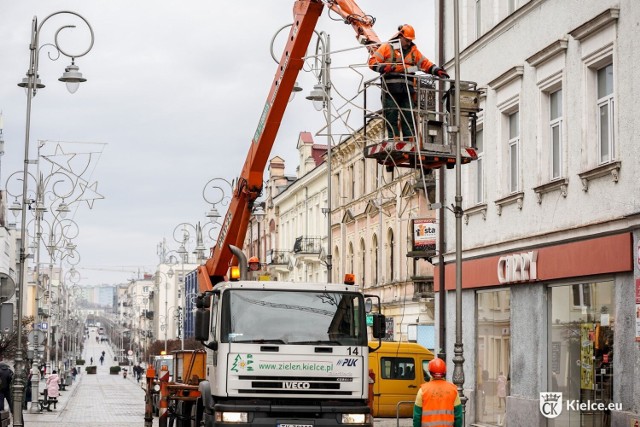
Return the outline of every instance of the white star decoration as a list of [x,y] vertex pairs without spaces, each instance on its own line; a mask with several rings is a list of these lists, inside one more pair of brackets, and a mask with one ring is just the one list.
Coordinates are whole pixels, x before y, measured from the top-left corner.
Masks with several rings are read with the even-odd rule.
[[54,155],[42,155],[43,158],[62,169],[72,174],[76,175],[73,171],[70,162],[77,155],[74,153],[65,153],[61,145],[57,143]]
[[83,200],[86,201],[90,209],[92,209],[94,201],[98,199],[104,199],[104,196],[97,192],[97,187],[98,183],[97,181],[90,184],[87,184],[83,182],[80,182],[81,194],[77,200],[79,201]]

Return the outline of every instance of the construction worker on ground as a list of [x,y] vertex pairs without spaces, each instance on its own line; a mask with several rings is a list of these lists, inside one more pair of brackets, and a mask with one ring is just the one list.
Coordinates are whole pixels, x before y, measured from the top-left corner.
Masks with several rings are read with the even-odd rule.
[[411,79],[407,80],[407,74],[411,74],[418,69],[430,74],[443,78],[450,78],[445,70],[435,65],[419,51],[414,43],[415,31],[412,26],[406,24],[398,27],[398,31],[389,42],[384,43],[373,53],[368,62],[371,69],[382,74],[382,104],[387,130],[387,138],[396,140],[400,139],[400,132],[398,124],[399,115],[401,119],[402,135],[404,141],[414,141],[414,135],[412,123],[412,97],[414,90]]
[[417,394],[414,407],[413,420],[413,427],[442,427],[447,426],[462,427],[462,407],[456,386],[445,379],[446,373],[446,363],[441,358],[435,358],[428,363],[428,370],[432,378],[431,381],[422,384]]

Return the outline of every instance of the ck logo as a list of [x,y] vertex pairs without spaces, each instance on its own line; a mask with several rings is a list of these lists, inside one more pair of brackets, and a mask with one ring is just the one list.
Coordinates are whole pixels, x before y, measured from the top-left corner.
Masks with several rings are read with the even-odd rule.
[[350,358],[344,358],[346,359],[341,359],[336,362],[337,366],[353,367],[357,366],[357,363],[358,359]]
[[541,392],[539,395],[539,403],[540,413],[547,418],[555,418],[559,416],[562,411],[562,392],[555,392],[551,393],[547,392]]

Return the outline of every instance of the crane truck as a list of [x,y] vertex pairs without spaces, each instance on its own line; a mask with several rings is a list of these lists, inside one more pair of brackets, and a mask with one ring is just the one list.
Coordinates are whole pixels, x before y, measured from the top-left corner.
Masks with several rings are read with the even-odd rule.
[[[381,313],[379,297],[360,293],[353,284],[300,283],[230,280],[229,267],[238,266],[241,274],[247,271],[247,261],[241,250],[254,203],[262,191],[263,173],[291,92],[319,18],[325,6],[338,15],[355,30],[358,41],[372,53],[381,42],[372,27],[376,19],[363,12],[353,0],[295,0],[293,10],[293,24],[241,173],[236,181],[229,207],[209,259],[197,269],[198,293],[195,316],[195,337],[207,347],[206,378],[190,384],[169,384],[172,417],[182,426],[231,426],[244,425],[298,427],[348,425],[355,426],[373,426],[373,421],[368,402],[369,378],[368,353],[377,349],[369,347],[367,319],[372,326],[371,336],[379,341],[385,334],[385,317]],[[377,300],[377,310],[372,310],[372,301]]]

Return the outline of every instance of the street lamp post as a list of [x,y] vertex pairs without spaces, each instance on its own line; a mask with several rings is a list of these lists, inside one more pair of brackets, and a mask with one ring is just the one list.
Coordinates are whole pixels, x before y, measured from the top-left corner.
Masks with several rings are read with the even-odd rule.
[[464,369],[464,355],[462,338],[462,224],[463,210],[462,206],[461,153],[461,142],[460,125],[461,121],[460,106],[460,77],[459,40],[459,1],[454,1],[454,45],[455,67],[455,105],[454,124],[451,128],[455,140],[456,160],[456,186],[455,202],[454,211],[456,220],[455,224],[456,242],[456,268],[456,290],[455,294],[456,306],[456,325],[453,362],[454,366],[452,381],[457,387],[459,396],[462,404],[463,418],[462,422],[465,422],[466,403],[467,399],[464,395],[464,384],[465,380]]
[[93,29],[85,18],[75,12],[67,11],[60,11],[48,15],[39,25],[36,17],[32,19],[30,51],[30,61],[27,76],[18,86],[26,88],[27,95],[24,158],[23,183],[23,199],[21,216],[22,224],[20,236],[19,255],[19,274],[16,292],[17,318],[17,348],[15,358],[15,371],[13,391],[13,426],[18,427],[23,427],[22,405],[26,375],[24,365],[22,343],[22,295],[24,286],[26,253],[25,248],[26,228],[27,183],[29,160],[29,151],[31,108],[32,99],[39,88],[44,88],[38,77],[39,43],[40,31],[43,25],[53,16],[65,14],[73,15],[81,19],[89,29],[91,38],[89,47],[83,52],[78,54],[70,54],[61,49],[58,43],[58,35],[61,30],[75,27],[71,25],[66,25],[59,28],[55,33],[54,46],[59,53],[72,59],[72,64],[65,68],[65,73],[58,79],[66,83],[68,88],[73,94],[77,88],[79,83],[86,81],[75,64],[75,58],[81,57],[87,54],[93,46],[94,40]]
[[330,77],[330,66],[331,62],[330,49],[330,35],[323,31],[318,34],[318,42],[316,46],[316,62],[320,57],[322,64],[320,74],[321,83],[317,84],[311,92],[306,98],[313,101],[314,106],[319,112],[324,106],[325,110],[327,137],[327,207],[322,209],[327,216],[327,252],[326,256],[327,278],[327,282],[331,284],[332,278],[332,221],[331,217],[332,205],[332,131],[331,126],[332,122],[331,97],[331,89],[332,85]]
[[165,317],[164,330],[165,342],[164,349],[165,353],[167,352],[168,330],[168,325],[166,320],[168,315],[168,284],[169,280],[173,277],[174,273],[172,268],[166,273],[157,270],[156,275],[158,276],[158,280],[156,285],[159,290],[160,282],[159,277],[163,276],[164,283],[165,287],[164,301],[165,307],[165,312],[164,319]]

